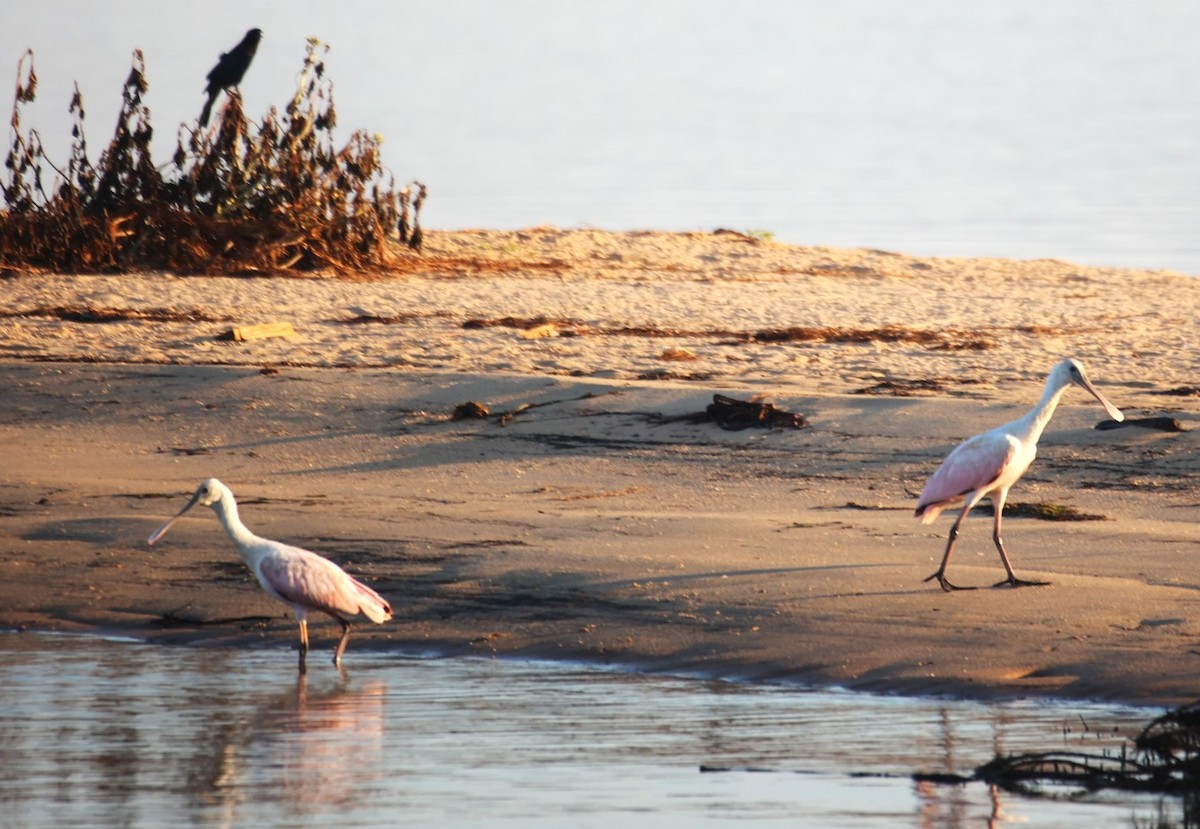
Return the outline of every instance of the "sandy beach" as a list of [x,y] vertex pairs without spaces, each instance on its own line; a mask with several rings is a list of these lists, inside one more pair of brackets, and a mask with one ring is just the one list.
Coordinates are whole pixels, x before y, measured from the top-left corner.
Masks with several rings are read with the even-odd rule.
[[[9,273],[0,280],[0,627],[119,633],[154,642],[223,645],[278,643],[281,673],[292,668],[293,619],[259,590],[210,512],[198,509],[152,549],[145,540],[209,476],[232,487],[253,531],[325,553],[393,601],[394,622],[356,627],[345,661],[369,648],[561,658],[709,676],[971,697],[1044,696],[1173,705],[1200,695],[1200,508],[1199,278],[1183,274],[1084,267],[1065,262],[918,258],[895,252],[794,247],[736,233],[630,233],[534,228],[521,231],[427,231],[425,253],[400,275],[315,278],[54,275]],[[1053,582],[1047,587],[945,593],[924,579],[938,566],[953,513],[926,527],[911,515],[923,483],[957,441],[1022,414],[1039,398],[1047,372],[1065,355],[1080,359],[1098,388],[1131,418],[1174,418],[1180,430],[1092,428],[1107,415],[1081,388],[1069,390],[1041,442],[1038,460],[1010,495],[1010,504],[1072,508],[1078,520],[1006,517],[1004,538],[1018,574]],[[698,418],[716,394],[765,399],[806,419],[806,427],[730,430]],[[1004,577],[986,514],[967,521],[950,572],[962,584],[988,586]],[[290,322],[295,334],[240,342],[221,337],[234,327]],[[325,669],[336,626],[318,625],[310,664]],[[465,402],[483,404],[488,417],[453,419]]]

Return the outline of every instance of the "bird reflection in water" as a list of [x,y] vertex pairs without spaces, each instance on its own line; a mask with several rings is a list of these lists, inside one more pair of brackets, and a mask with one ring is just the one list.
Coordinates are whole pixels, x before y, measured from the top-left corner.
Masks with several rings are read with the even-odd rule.
[[343,670],[338,677],[313,682],[301,673],[290,690],[245,701],[250,705],[231,707],[225,719],[211,730],[212,740],[199,746],[188,788],[199,805],[218,812],[212,816],[221,825],[243,825],[255,816],[247,811],[267,806],[272,814],[301,815],[309,812],[307,805],[319,801],[325,806],[351,800],[364,784],[368,785],[382,757],[386,685],[378,680],[356,687]]
[[[977,793],[970,790],[972,786],[951,785],[924,780],[914,782],[914,791],[920,802],[917,819],[919,826],[929,829],[964,829],[981,825]],[[950,710],[943,708],[940,713],[939,761],[936,766],[949,772],[960,772],[964,763],[956,755],[958,740],[955,730],[955,719]],[[1005,811],[1001,790],[996,785],[988,784],[990,811],[986,824],[987,829],[997,829],[1008,824],[1025,822],[1026,818],[1014,815]],[[993,751],[997,757],[1004,752],[1004,733],[1007,722],[1003,714],[997,713],[991,722]]]

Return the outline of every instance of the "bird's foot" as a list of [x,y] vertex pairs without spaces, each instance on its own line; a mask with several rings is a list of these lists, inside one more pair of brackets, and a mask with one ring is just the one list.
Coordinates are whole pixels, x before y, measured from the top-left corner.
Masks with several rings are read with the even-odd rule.
[[960,590],[973,590],[977,587],[965,587],[956,585],[950,582],[945,576],[943,571],[939,570],[922,581],[927,582],[936,579],[944,592],[950,592]]
[[1043,586],[1050,586],[1052,583],[1048,581],[1043,581],[1020,579],[1014,576],[996,583],[993,587],[1011,586],[1012,587]]

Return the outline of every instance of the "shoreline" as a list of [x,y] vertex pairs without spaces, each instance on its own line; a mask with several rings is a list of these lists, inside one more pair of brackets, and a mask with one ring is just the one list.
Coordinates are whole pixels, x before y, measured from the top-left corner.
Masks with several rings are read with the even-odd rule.
[[[393,601],[394,622],[356,627],[348,651],[395,648],[579,662],[674,674],[926,696],[1078,699],[1165,707],[1193,701],[1200,677],[1200,577],[1195,574],[1199,397],[1181,392],[1198,375],[1193,277],[995,260],[922,260],[882,252],[800,248],[714,235],[533,230],[432,233],[431,272],[369,282],[340,280],[31,276],[4,280],[10,312],[71,308],[124,310],[112,323],[82,322],[44,313],[0,318],[0,442],[9,467],[0,487],[0,627],[115,632],[163,644],[293,643],[291,614],[260,592],[208,510],[196,510],[153,550],[144,541],[210,475],[229,483],[252,530],[327,554]],[[1131,416],[1172,416],[1187,431],[1093,430],[1105,413],[1083,393],[1068,393],[1011,501],[1073,507],[1096,520],[1006,519],[1006,543],[1018,575],[1048,578],[1054,586],[947,594],[920,581],[938,565],[953,512],[924,527],[910,514],[923,481],[957,440],[1021,413],[1035,401],[1055,357],[1080,356],[1100,389]],[[686,420],[720,393],[743,399],[760,393],[809,421],[807,428],[730,430]],[[991,584],[1003,575],[984,515],[966,521],[951,573],[966,584]],[[227,327],[291,320],[295,336],[235,344],[214,339]],[[512,419],[450,420],[455,407],[470,400]],[[317,624],[310,664],[325,671],[332,631]],[[1022,280],[1019,295],[1001,290],[989,273]],[[740,336],[788,330],[792,339]]]

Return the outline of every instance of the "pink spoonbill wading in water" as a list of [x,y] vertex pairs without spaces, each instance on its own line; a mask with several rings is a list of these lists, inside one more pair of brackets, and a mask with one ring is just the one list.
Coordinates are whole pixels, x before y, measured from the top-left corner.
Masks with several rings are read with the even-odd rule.
[[392,609],[389,603],[375,591],[350,576],[336,564],[313,552],[255,535],[239,519],[237,505],[230,489],[217,479],[211,478],[202,483],[184,507],[150,536],[148,542],[151,546],[162,537],[176,521],[195,505],[211,506],[246,564],[270,596],[292,607],[299,625],[299,671],[304,674],[309,646],[307,620],[310,612],[322,612],[341,624],[342,634],[334,652],[333,664],[339,667],[352,628],[347,618],[361,614],[377,624],[392,619]]
[[1023,417],[967,439],[955,448],[927,482],[920,496],[915,514],[925,524],[933,522],[943,510],[956,505],[961,499],[962,509],[951,528],[941,566],[924,581],[936,579],[944,591],[975,588],[960,588],[947,580],[946,571],[959,530],[971,509],[985,497],[990,497],[994,510],[993,540],[1007,573],[1007,579],[996,584],[1014,586],[1045,585],[1050,583],[1019,579],[1015,576],[1004,547],[1001,534],[1002,513],[1009,490],[1030,466],[1035,457],[1039,438],[1052,417],[1062,395],[1073,384],[1082,387],[1095,397],[1113,420],[1122,421],[1125,416],[1094,387],[1085,374],[1082,365],[1073,359],[1065,359],[1056,365],[1048,377],[1043,395],[1037,404]]

